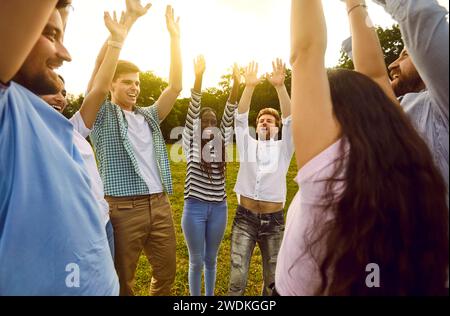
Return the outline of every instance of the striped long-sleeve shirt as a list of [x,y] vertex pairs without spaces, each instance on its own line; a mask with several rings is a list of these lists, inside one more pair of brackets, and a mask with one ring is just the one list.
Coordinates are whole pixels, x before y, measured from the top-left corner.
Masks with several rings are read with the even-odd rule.
[[[183,134],[183,150],[187,160],[187,172],[185,182],[184,198],[194,198],[209,202],[221,202],[226,198],[225,185],[225,179],[220,170],[220,166],[216,159],[222,159],[222,155],[213,151],[222,150],[222,146],[213,146],[212,151],[212,157],[215,157],[211,165],[211,176],[201,169],[201,157],[200,153],[201,147],[201,123],[200,119],[201,103],[201,95],[192,90],[190,102]],[[221,122],[219,131],[219,135],[215,135],[216,142],[212,142],[218,145],[225,140],[225,147],[232,142],[233,136],[233,128],[234,112],[238,105],[227,102]]]

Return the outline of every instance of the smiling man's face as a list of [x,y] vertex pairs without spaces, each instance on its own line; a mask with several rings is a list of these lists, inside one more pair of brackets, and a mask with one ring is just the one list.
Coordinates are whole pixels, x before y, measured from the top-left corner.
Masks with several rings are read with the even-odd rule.
[[140,93],[140,84],[139,73],[128,73],[126,74],[119,75],[117,79],[112,82],[111,88],[112,98],[112,102],[118,105],[123,109],[130,110],[136,105],[137,99]]
[[59,11],[55,9],[51,16],[38,40],[14,79],[18,83],[22,85],[38,95],[55,94],[61,90],[61,82],[54,70],[62,65],[63,61],[70,61],[71,58],[67,50],[63,45],[62,41],[64,36],[63,25]]
[[408,93],[415,93],[419,92],[425,88],[425,85],[422,80],[413,62],[406,49],[404,49],[401,53],[398,59],[392,63],[389,67],[389,74],[391,78],[391,85],[397,97],[403,96]]
[[264,114],[258,117],[256,131],[258,135],[258,139],[263,140],[269,140],[274,137],[278,134],[279,129],[276,123],[276,118],[272,115],[268,114]]

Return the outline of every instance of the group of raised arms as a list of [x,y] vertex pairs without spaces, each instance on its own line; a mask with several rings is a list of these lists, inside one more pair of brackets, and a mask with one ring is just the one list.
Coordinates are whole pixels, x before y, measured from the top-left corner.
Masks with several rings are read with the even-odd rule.
[[[449,89],[449,27],[446,10],[435,0],[374,0],[399,24],[405,48],[393,64],[386,66],[382,49],[365,0],[342,0],[342,9],[347,11],[352,37],[343,43],[343,48],[353,60],[354,70],[325,68],[325,55],[328,39],[322,0],[291,0],[291,92],[286,88],[286,64],[278,58],[272,62],[273,71],[265,77],[277,94],[279,102],[259,111],[255,122],[248,122],[254,92],[263,78],[258,75],[258,63],[232,67],[230,94],[222,113],[202,102],[202,81],[208,64],[202,54],[194,59],[195,78],[181,140],[186,166],[183,210],[173,209],[168,198],[174,193],[169,157],[160,124],[167,118],[183,88],[180,19],[169,4],[166,9],[166,26],[170,41],[170,64],[168,85],[154,104],[138,104],[141,70],[134,63],[120,59],[121,50],[136,21],[144,17],[152,7],[137,0],[125,0],[126,11],[121,14],[104,12],[104,25],[110,33],[98,55],[80,108],[69,120],[62,115],[67,105],[65,79],[54,70],[73,59],[63,43],[73,0],[14,1],[0,0],[0,215],[0,295],[134,295],[136,271],[143,250],[152,270],[150,296],[171,296],[177,270],[177,243],[186,243],[189,257],[188,285],[191,296],[215,296],[218,257],[229,219],[226,187],[233,184],[238,203],[231,227],[228,296],[245,295],[251,259],[257,243],[262,257],[262,296],[448,295],[449,251]],[[286,205],[288,171],[294,155],[298,172],[295,178],[299,188],[290,205]],[[239,156],[239,169],[235,183],[227,177],[228,147],[235,145]],[[177,240],[173,214],[180,213],[184,240]]]

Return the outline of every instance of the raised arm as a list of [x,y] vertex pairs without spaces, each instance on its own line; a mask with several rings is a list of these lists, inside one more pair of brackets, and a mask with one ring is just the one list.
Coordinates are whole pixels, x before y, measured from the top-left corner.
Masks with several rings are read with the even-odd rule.
[[194,60],[195,81],[191,96],[191,101],[190,101],[187,115],[186,120],[185,130],[188,131],[190,136],[192,136],[193,130],[193,124],[194,120],[199,118],[200,108],[201,104],[200,103],[201,97],[202,81],[203,77],[206,67],[205,58],[201,55]]
[[373,0],[384,6],[387,12],[399,23],[403,40],[410,56],[420,76],[424,82],[435,104],[439,106],[448,119],[449,111],[449,27],[446,17],[448,13],[446,9],[438,4],[437,0]]
[[285,65],[281,59],[277,58],[273,63],[272,61],[273,71],[268,78],[269,82],[273,85],[277,92],[280,104],[283,119],[284,118],[288,118],[291,114],[291,101],[287,90],[285,85],[286,69]]
[[[141,17],[145,15],[152,6],[150,3],[144,6],[140,2],[140,0],[126,0],[126,5],[125,24],[127,27],[128,33],[132,27],[137,20]],[[99,69],[102,64],[105,57],[106,51],[108,47],[108,43],[111,39],[110,35],[103,45],[97,57],[96,61],[88,86],[86,90],[86,94],[90,92],[92,88],[94,81]]]
[[115,11],[113,19],[106,11],[104,17],[106,27],[107,27],[111,34],[103,61],[92,83],[92,87],[90,91],[86,96],[80,108],[80,113],[86,127],[90,129],[92,128],[95,122],[97,114],[103,102],[107,96],[109,91],[110,85],[113,79],[122,46],[127,36],[127,27],[125,24],[125,17],[123,13],[119,21],[117,20]]
[[399,104],[391,85],[384,59],[382,48],[377,34],[368,14],[365,0],[345,0],[352,35],[353,61],[355,66],[355,70],[369,77],[380,85],[384,92],[397,104]]
[[194,87],[191,92],[191,98],[186,118],[185,126],[183,132],[183,148],[186,154],[189,153],[190,143],[194,136],[194,125],[195,121],[199,118],[201,103],[201,94],[202,80],[206,66],[204,57],[200,55],[194,60],[194,64],[195,80]]
[[43,0],[39,1],[19,0],[10,1],[8,0],[0,0],[0,38],[0,82],[6,83],[10,81],[20,68],[36,43],[57,3],[57,0]]
[[245,84],[245,88],[240,100],[238,107],[238,114],[246,113],[249,111],[252,97],[256,86],[260,83],[261,79],[257,77],[258,69],[258,64],[254,62],[251,62],[246,69],[244,74]]
[[237,103],[241,78],[240,70],[236,62],[233,66],[233,72],[232,76],[233,80],[233,84],[229,98],[224,109],[224,114],[223,112],[220,128],[223,137],[225,141],[225,145],[231,144],[233,135],[232,134],[232,128],[234,120],[234,115],[237,105]]
[[204,72],[206,68],[206,64],[205,61],[204,56],[200,55],[194,60],[194,65],[195,79],[194,88],[193,88],[195,92],[201,94],[202,87],[202,83]]
[[171,111],[178,97],[182,90],[182,64],[180,42],[180,31],[179,18],[175,21],[173,8],[169,5],[166,9],[166,22],[168,30],[170,34],[171,44],[171,62],[169,80],[169,85],[162,93],[157,102],[159,119],[163,121]]
[[326,27],[321,0],[292,0],[291,15],[291,62],[293,67],[292,82],[292,124],[297,163],[298,168],[302,168],[305,164],[337,140],[339,136],[339,128],[333,117],[330,88],[324,63],[327,40]]
[[233,84],[230,95],[229,99],[229,103],[234,104],[236,104],[238,100],[240,84],[241,82],[241,76],[239,66],[235,63],[233,66],[233,75],[232,73]]

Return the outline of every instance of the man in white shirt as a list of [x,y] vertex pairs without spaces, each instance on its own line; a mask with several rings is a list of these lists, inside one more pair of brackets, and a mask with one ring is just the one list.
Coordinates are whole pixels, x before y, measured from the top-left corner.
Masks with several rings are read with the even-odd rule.
[[245,76],[246,86],[240,101],[235,119],[236,139],[240,162],[240,167],[235,188],[239,203],[233,223],[231,242],[231,267],[229,288],[228,295],[237,296],[243,295],[245,291],[250,259],[257,242],[262,254],[264,282],[262,291],[262,295],[271,295],[270,286],[274,281],[276,262],[284,231],[284,213],[283,209],[286,197],[286,176],[294,151],[290,121],[290,99],[284,83],[285,77],[285,65],[278,58],[273,64],[273,72],[269,80],[276,90],[279,98],[282,112],[282,140],[277,140],[281,120],[277,110],[271,108],[267,108],[260,111],[256,122],[257,140],[250,136],[248,123],[249,109],[254,89],[260,81],[257,77],[258,65],[252,62],[246,70]]

